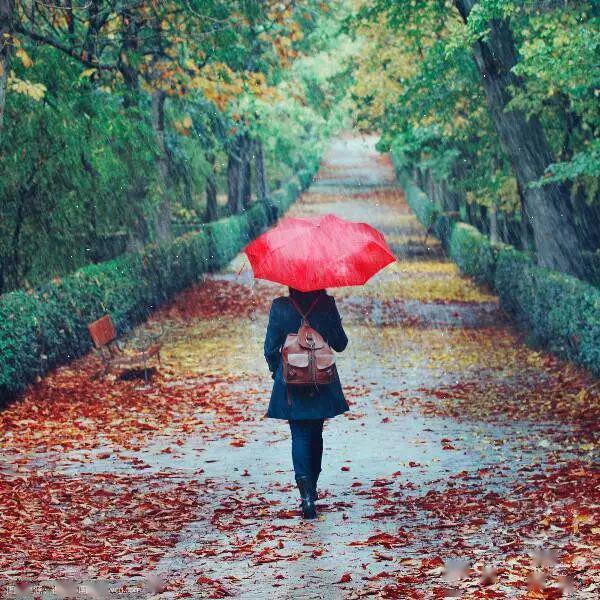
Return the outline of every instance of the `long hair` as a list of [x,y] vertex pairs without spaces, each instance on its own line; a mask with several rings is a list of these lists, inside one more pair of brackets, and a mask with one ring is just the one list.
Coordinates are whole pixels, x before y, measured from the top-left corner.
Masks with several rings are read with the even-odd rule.
[[316,298],[326,297],[326,289],[321,289],[317,290],[308,292],[303,292],[294,288],[289,287],[289,294],[292,299],[297,303],[300,308],[304,311],[308,310],[313,303]]

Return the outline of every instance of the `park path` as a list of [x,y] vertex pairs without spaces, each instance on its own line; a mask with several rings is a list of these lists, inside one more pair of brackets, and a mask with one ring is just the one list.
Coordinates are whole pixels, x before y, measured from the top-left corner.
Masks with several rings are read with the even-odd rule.
[[[374,138],[347,135],[333,142],[313,185],[290,210],[294,216],[330,213],[369,223],[382,230],[399,259],[364,286],[334,292],[351,343],[339,359],[339,370],[352,411],[326,423],[319,520],[308,523],[300,521],[292,471],[287,423],[264,418],[271,382],[261,352],[270,300],[285,291],[278,285],[253,280],[243,254],[154,314],[149,324],[165,326],[164,366],[147,389],[135,378],[88,381],[97,365],[89,356],[53,373],[0,415],[0,580],[72,578],[132,582],[144,576],[159,598],[444,598],[598,598],[599,582],[598,472],[594,469],[598,419],[597,383],[585,372],[526,346],[501,313],[496,298],[460,276],[410,212],[396,184],[389,158],[374,151]],[[126,598],[149,597],[131,590]]]

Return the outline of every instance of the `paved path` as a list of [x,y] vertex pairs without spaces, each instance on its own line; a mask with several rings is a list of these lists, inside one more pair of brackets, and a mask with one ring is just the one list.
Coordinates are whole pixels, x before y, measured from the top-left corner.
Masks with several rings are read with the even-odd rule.
[[242,255],[226,269],[187,291],[155,314],[151,322],[166,325],[165,366],[146,390],[136,379],[90,384],[87,377],[97,367],[90,356],[56,372],[2,414],[0,490],[0,573],[6,577],[102,579],[149,576],[162,598],[209,597],[272,598],[512,598],[598,597],[598,474],[593,469],[598,410],[597,383],[585,373],[524,345],[500,312],[496,299],[460,276],[412,216],[395,184],[389,159],[376,153],[373,138],[343,137],[333,144],[315,183],[290,212],[296,216],[333,212],[350,219],[368,222],[382,230],[400,259],[363,287],[337,290],[336,297],[351,344],[339,358],[339,371],[352,411],[326,423],[319,520],[307,523],[300,521],[291,465],[288,424],[264,418],[271,381],[261,352],[270,299],[284,291],[277,285],[254,281]]

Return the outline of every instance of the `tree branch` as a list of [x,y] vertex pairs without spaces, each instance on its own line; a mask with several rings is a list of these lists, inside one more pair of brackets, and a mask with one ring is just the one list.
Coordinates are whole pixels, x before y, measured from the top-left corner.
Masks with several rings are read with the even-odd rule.
[[88,59],[83,56],[73,48],[71,48],[52,38],[43,35],[33,31],[28,30],[20,25],[16,25],[16,31],[28,37],[34,41],[44,43],[57,49],[86,66],[96,68],[100,70],[105,70],[112,71],[117,69],[117,64],[102,63]]

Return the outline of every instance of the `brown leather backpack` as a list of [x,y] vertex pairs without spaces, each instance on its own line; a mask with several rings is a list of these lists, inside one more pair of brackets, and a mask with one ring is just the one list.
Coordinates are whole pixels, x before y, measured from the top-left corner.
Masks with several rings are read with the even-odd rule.
[[302,312],[296,302],[290,296],[290,301],[302,317],[302,323],[297,333],[288,334],[282,349],[282,357],[283,377],[288,385],[297,386],[316,386],[329,384],[333,382],[336,368],[334,352],[319,333],[311,327],[308,321],[308,315],[312,310],[319,299],[317,298],[306,313]]

